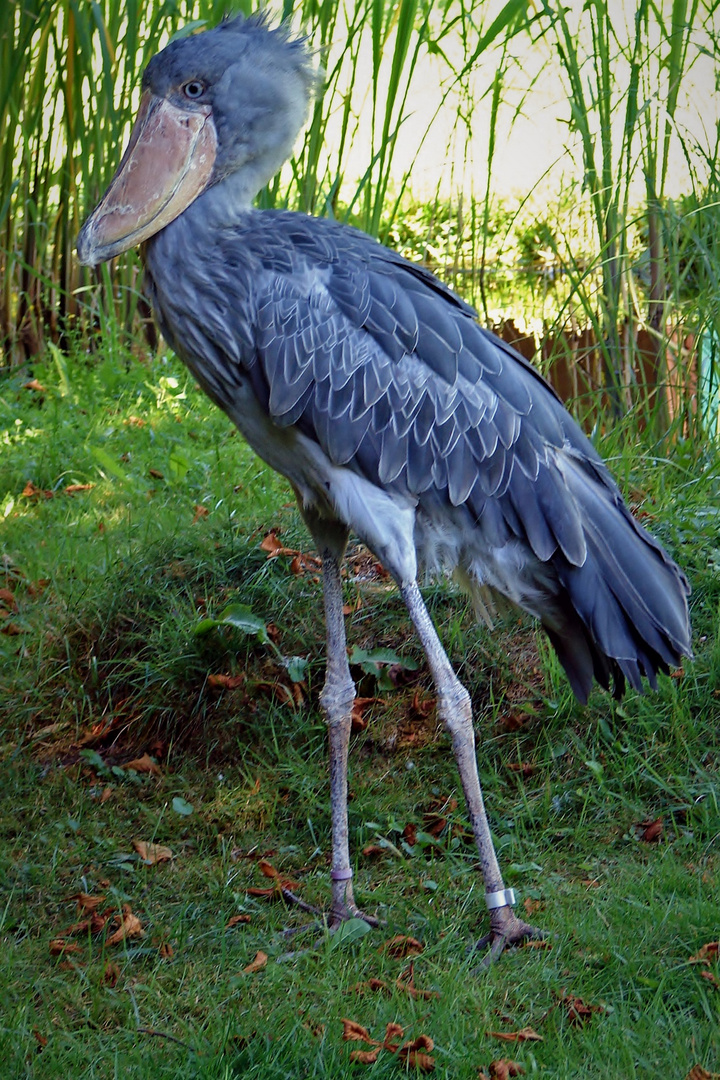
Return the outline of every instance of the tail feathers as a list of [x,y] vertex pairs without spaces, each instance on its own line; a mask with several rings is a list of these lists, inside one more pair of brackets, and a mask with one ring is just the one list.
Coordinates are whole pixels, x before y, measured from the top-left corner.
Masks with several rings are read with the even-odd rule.
[[574,464],[564,469],[567,484],[582,514],[588,554],[581,566],[572,565],[559,554],[553,560],[562,592],[556,597],[553,615],[542,621],[578,699],[586,701],[594,679],[620,697],[626,682],[641,692],[643,675],[655,688],[656,673],[680,665],[684,656],[691,656],[690,632],[687,600],[690,590],[684,574],[657,542],[632,517],[616,491],[589,479]]

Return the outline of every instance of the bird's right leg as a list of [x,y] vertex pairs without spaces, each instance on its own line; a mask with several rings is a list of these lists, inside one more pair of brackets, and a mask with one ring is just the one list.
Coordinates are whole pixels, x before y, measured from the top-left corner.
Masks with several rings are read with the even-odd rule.
[[478,947],[490,946],[489,961],[495,959],[505,946],[528,938],[542,936],[541,932],[517,917],[513,910],[514,897],[511,890],[505,889],[491,835],[478,774],[470,696],[455,674],[430,617],[416,581],[401,585],[401,592],[426,654],[436,688],[438,716],[449,731],[479,855],[492,931],[478,943]]
[[350,860],[347,803],[348,797],[348,756],[355,688],[349,668],[343,610],[341,563],[348,537],[347,529],[338,522],[326,521],[303,509],[303,514],[317,545],[322,562],[327,642],[326,649],[326,678],[320,698],[328,727],[332,842],[331,869],[331,907],[330,930],[335,929],[344,921],[354,917],[361,918],[374,927],[379,921],[359,910],[354,898]]

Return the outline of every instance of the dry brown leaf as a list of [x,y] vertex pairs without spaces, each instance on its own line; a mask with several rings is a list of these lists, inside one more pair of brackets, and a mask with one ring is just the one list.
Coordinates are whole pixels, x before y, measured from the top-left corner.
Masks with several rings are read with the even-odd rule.
[[349,991],[361,996],[368,992],[390,994],[390,988],[383,980],[376,978],[371,978],[364,982],[360,982],[351,987]]
[[76,901],[78,910],[88,913],[92,913],[100,904],[104,903],[106,899],[106,895],[95,896],[82,892],[78,892],[68,897],[68,901]]
[[391,956],[395,958],[404,958],[411,955],[417,955],[423,952],[424,948],[423,944],[415,938],[405,935],[396,935],[383,946],[384,950]]
[[372,1039],[367,1029],[356,1022],[347,1018],[341,1018],[341,1022],[343,1026],[343,1040],[348,1041],[363,1041],[374,1046],[382,1046],[382,1043]]
[[33,379],[23,384],[23,388],[26,389],[31,390],[42,393],[46,392],[45,386],[40,383],[37,378],[33,378]]
[[103,982],[112,988],[116,985],[120,977],[120,970],[116,963],[109,960],[105,966],[103,976]]
[[159,776],[161,775],[161,770],[157,763],[153,760],[147,752],[139,758],[131,760],[123,765],[123,769],[132,769],[139,773],[144,773]]
[[42,1049],[47,1045],[48,1041],[47,1037],[43,1035],[37,1028],[34,1028],[32,1033],[38,1044],[40,1049]]
[[511,1077],[522,1075],[526,1072],[519,1063],[511,1060],[499,1059],[490,1063],[490,1076],[491,1080],[507,1080]]
[[570,995],[563,994],[560,999],[566,1006],[568,1018],[573,1025],[577,1026],[588,1022],[594,1013],[605,1013],[605,1007],[597,1005],[587,1005],[581,998]]
[[8,588],[0,588],[0,602],[4,604],[10,611],[17,612],[18,608],[16,599],[14,593]]
[[51,489],[40,489],[32,481],[28,481],[25,486],[21,494],[24,497],[31,499],[41,499],[39,498],[49,499],[53,497],[54,493]]
[[97,935],[104,930],[110,916],[109,914],[103,914],[93,911],[89,918],[82,920],[71,925],[64,930],[60,936],[63,937],[77,933],[87,934],[89,932],[93,935]]
[[214,689],[224,689],[233,690],[243,685],[246,680],[246,673],[241,673],[235,676],[231,676],[226,674],[209,674],[207,677],[207,684]]
[[376,1062],[382,1047],[378,1047],[375,1049],[370,1051],[358,1050],[351,1051],[349,1057],[351,1061],[360,1063],[361,1064],[372,1064]]
[[251,920],[251,916],[248,914],[238,914],[230,918],[226,924],[226,928],[231,928],[240,924],[248,924]]
[[191,524],[195,524],[202,519],[206,518],[209,514],[209,511],[207,507],[201,504],[196,504],[194,507],[194,515]]
[[398,1044],[390,1041],[394,1039],[402,1039],[404,1035],[404,1030],[402,1026],[393,1022],[391,1022],[386,1025],[385,1037],[383,1043],[384,1048],[394,1053],[398,1051]]
[[364,730],[367,726],[368,722],[365,716],[365,712],[370,705],[377,704],[386,705],[385,699],[374,697],[356,697],[353,702],[352,709],[352,732],[357,733]]
[[398,1057],[411,1068],[416,1068],[425,1072],[434,1071],[435,1065],[434,1058],[429,1055],[434,1046],[433,1040],[429,1036],[422,1034],[415,1039],[404,1044],[398,1052]]
[[132,844],[135,850],[146,864],[153,865],[164,861],[168,861],[172,860],[173,856],[172,850],[168,847],[133,839]]
[[689,963],[703,963],[708,964],[713,962],[717,962],[719,958],[720,942],[715,941],[703,945],[697,953],[689,958]]
[[638,828],[642,830],[640,840],[647,843],[658,842],[662,836],[663,832],[663,823],[661,818],[651,821],[646,821],[638,825]]
[[537,1041],[543,1041],[543,1037],[536,1033],[531,1027],[526,1027],[515,1032],[499,1032],[493,1031],[487,1032],[488,1037],[492,1037],[510,1042]]
[[140,919],[133,914],[129,904],[124,904],[122,910],[122,922],[120,926],[106,941],[106,945],[111,946],[119,943],[125,939],[144,936],[144,931]]
[[6,622],[0,628],[0,633],[10,636],[17,636],[24,633],[23,629],[17,624],[13,622]]
[[164,475],[162,471],[158,469],[154,468],[149,468],[148,473],[151,478],[160,480],[164,479]]
[[376,858],[386,854],[386,849],[376,844],[371,844],[362,849],[362,855],[368,858]]
[[403,830],[402,834],[403,838],[409,846],[414,847],[417,842],[417,826],[413,823],[407,823]]
[[537,899],[528,898],[523,901],[523,907],[527,916],[532,916],[545,907],[542,901]]
[[93,489],[95,485],[92,483],[76,483],[65,486],[64,491],[68,494],[73,494],[88,491]]
[[103,804],[107,802],[111,798],[113,794],[113,790],[110,786],[106,786],[103,790],[100,797],[100,803]]
[[171,958],[174,954],[174,950],[171,944],[163,942],[159,947],[158,951],[160,956],[165,959]]
[[267,954],[260,950],[258,950],[254,958],[243,970],[243,972],[248,974],[255,973],[263,969],[267,964],[269,958]]
[[527,762],[512,762],[514,763],[509,763],[507,767],[512,771],[525,778],[531,777],[536,772],[536,766]]
[[[269,558],[273,558],[282,553],[287,553],[292,549],[286,549],[278,538],[278,530],[275,527],[267,532],[260,544],[260,549],[266,552]],[[292,553],[295,554],[294,550]]]
[[720,1073],[711,1073],[699,1064],[695,1064],[690,1070],[685,1079],[686,1080],[720,1080]]
[[69,942],[60,937],[51,940],[49,944],[50,953],[54,956],[60,956],[70,954],[75,954],[81,951],[80,946],[74,942]]
[[439,991],[421,990],[415,987],[414,978],[414,963],[412,960],[408,969],[397,978],[395,984],[397,989],[401,991],[409,994],[415,999],[424,999],[426,1000],[440,997]]

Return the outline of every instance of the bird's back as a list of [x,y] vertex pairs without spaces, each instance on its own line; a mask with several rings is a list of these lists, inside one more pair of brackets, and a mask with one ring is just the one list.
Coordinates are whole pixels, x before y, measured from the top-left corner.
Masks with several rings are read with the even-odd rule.
[[518,353],[479,326],[473,310],[429,273],[355,230],[334,222],[287,212],[246,211],[229,223],[208,230],[201,199],[147,245],[146,260],[150,294],[163,331],[212,397],[230,414],[260,455],[291,479],[306,501],[314,499],[341,518],[373,547],[399,579],[409,570],[401,549],[411,543],[430,569],[457,570],[477,594],[487,587],[541,618],[580,698],[586,697],[593,677],[620,690],[626,677],[636,687],[689,652],[686,581],[680,570],[630,515],[602,460],[547,383]]

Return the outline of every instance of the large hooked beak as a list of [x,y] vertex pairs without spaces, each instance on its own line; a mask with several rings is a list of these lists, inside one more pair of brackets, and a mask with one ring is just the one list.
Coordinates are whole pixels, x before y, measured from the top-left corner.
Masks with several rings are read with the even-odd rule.
[[217,137],[209,105],[193,110],[184,110],[145,90],[142,96],[139,112],[119,167],[101,201],[83,225],[77,240],[77,251],[81,263],[92,266],[112,258],[154,235],[180,215],[205,188],[211,176],[217,149]]

